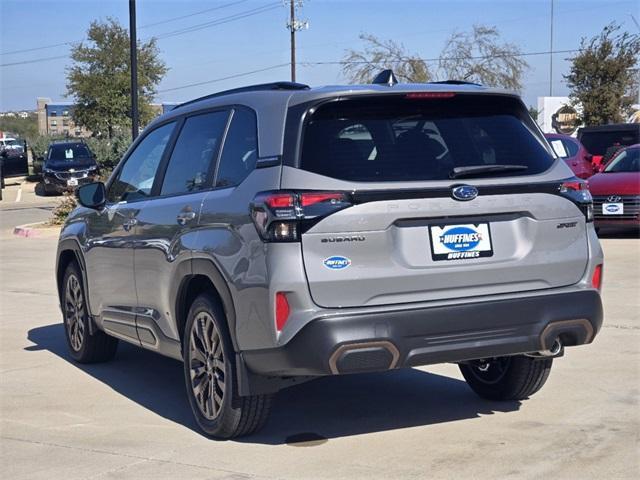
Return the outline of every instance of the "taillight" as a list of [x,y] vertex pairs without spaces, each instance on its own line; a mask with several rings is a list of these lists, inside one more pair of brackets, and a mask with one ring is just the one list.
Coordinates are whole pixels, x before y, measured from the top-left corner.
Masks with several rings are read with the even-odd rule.
[[352,206],[348,194],[341,192],[307,191],[269,191],[257,194],[250,206],[252,219],[261,238],[268,242],[295,242],[300,240],[300,235],[318,221],[328,215],[337,211]]
[[588,188],[588,184],[583,180],[576,178],[568,180],[560,184],[559,188],[559,192],[577,205],[583,213],[587,222],[593,222],[593,200]]
[[604,265],[600,264],[595,267],[592,277],[592,284],[593,288],[600,290],[601,290],[602,284],[602,280],[603,266]]
[[290,313],[290,309],[288,301],[285,292],[277,292],[275,298],[275,317],[276,327],[277,331],[281,331],[284,327],[288,319]]

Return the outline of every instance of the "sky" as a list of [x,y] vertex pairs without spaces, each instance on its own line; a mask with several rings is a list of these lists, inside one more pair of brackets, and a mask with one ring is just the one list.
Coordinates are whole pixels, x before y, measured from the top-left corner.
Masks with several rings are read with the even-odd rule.
[[[408,51],[423,58],[437,58],[451,32],[470,30],[475,23],[497,27],[503,41],[517,45],[523,53],[549,52],[550,48],[550,0],[305,0],[297,13],[298,17],[309,22],[309,28],[297,33],[297,81],[313,86],[346,83],[340,65],[321,63],[341,61],[348,49],[360,49],[363,45],[358,37],[363,32],[402,43]],[[156,35],[161,57],[170,69],[158,88],[157,101],[180,102],[218,91],[250,84],[289,79],[289,32],[286,28],[288,10],[282,0],[137,0],[138,37],[142,40]],[[0,111],[35,109],[36,97],[48,97],[55,101],[66,101],[65,70],[70,65],[68,45],[49,46],[82,40],[90,22],[112,16],[128,27],[128,0],[0,0]],[[630,15],[640,22],[640,0],[554,0],[554,52],[579,48],[581,38],[595,36],[610,22],[619,22],[625,31],[640,32]],[[550,94],[550,54],[525,56],[530,68],[524,74],[522,95],[527,105],[537,105],[537,97]],[[568,90],[562,78],[569,70],[568,53],[555,53],[553,57],[553,95],[568,95]]]

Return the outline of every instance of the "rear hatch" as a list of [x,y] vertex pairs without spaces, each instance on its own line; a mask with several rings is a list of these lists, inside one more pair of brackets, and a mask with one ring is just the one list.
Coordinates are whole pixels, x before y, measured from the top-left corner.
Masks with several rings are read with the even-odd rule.
[[[301,234],[302,250],[311,296],[318,305],[326,307],[351,307],[429,301],[552,288],[577,283],[584,274],[588,258],[585,216],[575,204],[557,193],[561,180],[551,181],[546,173],[555,160],[518,98],[498,95],[451,94],[435,96],[409,95],[370,96],[330,102],[316,107],[304,125],[299,168],[283,168],[282,189],[344,191],[352,205],[322,218]],[[560,178],[572,175],[563,164]]]

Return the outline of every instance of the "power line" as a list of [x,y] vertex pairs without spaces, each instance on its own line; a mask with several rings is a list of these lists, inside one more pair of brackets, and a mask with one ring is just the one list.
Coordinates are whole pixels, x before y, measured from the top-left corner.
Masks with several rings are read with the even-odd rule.
[[63,56],[58,56],[46,57],[35,59],[10,63],[0,64],[0,67],[4,67],[20,65],[35,63],[53,60],[58,59],[68,58],[70,56],[66,55],[61,55]]
[[157,39],[163,39],[197,31],[204,29],[238,20],[270,11],[281,7],[280,2],[276,2],[225,17],[195,25],[152,36]]
[[170,18],[160,21],[140,26],[138,29],[148,28],[159,25],[169,23],[187,18],[222,9],[244,3],[249,0],[239,0],[234,2],[203,10],[180,16]]
[[[580,51],[580,49],[571,49],[567,50],[546,51],[534,52],[528,52],[515,54],[509,53],[498,55],[472,56],[448,57],[424,58],[417,57],[414,59],[426,62],[432,62],[444,60],[460,60],[481,59],[500,58],[513,56],[518,57],[568,53],[575,53]],[[397,60],[390,60],[383,62],[357,61],[327,61],[305,62],[300,62],[304,65],[310,66],[313,65],[335,65],[358,64],[381,63],[401,63],[406,61],[406,59],[401,59]]]
[[37,47],[19,50],[17,50],[6,52],[0,52],[0,55],[8,55],[35,51],[47,49],[61,46],[70,45],[75,42],[72,41],[68,41],[70,42],[66,42],[48,45]]
[[[138,29],[142,29],[173,22],[210,12],[244,3],[249,0],[239,0],[234,2],[203,10],[180,16],[170,18],[160,21],[140,26]],[[24,49],[16,50],[5,52],[0,52],[0,55],[8,55],[31,52],[63,46],[67,46],[84,41],[84,39],[77,39],[59,43]],[[184,28],[190,28],[189,26]]]
[[237,78],[280,68],[286,67],[290,65],[288,62],[282,64],[274,65],[267,67],[251,71],[235,74],[228,76],[205,81],[198,82],[170,88],[160,90],[156,93],[163,93],[204,85],[223,81]]

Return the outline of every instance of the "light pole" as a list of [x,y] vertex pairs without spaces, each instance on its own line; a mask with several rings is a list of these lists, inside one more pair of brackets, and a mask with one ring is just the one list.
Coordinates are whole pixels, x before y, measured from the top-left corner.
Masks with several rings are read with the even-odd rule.
[[551,6],[550,29],[550,48],[549,57],[550,61],[549,80],[549,96],[553,96],[553,32],[554,10],[554,0],[551,0]]
[[137,69],[137,42],[136,19],[136,5],[135,0],[129,0],[130,41],[130,59],[131,91],[131,109],[132,131],[132,139],[135,140],[138,135],[139,114],[138,109],[138,92]]

